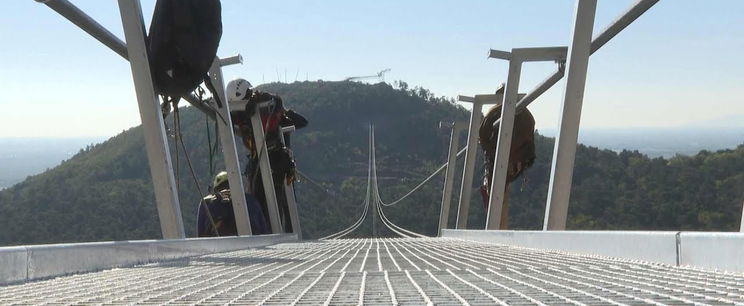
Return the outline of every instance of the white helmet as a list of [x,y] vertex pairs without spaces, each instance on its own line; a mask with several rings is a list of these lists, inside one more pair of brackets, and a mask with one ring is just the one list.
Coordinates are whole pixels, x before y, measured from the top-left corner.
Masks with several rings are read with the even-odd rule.
[[247,100],[252,93],[252,87],[251,83],[244,79],[238,78],[240,79],[235,79],[229,82],[227,86],[226,91],[227,100],[230,102],[242,100]]

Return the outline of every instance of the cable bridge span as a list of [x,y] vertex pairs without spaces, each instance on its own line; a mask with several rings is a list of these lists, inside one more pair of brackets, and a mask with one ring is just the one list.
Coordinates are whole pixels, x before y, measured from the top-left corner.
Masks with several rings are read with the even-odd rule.
[[[294,233],[285,233],[278,215],[265,144],[262,123],[257,111],[251,119],[256,145],[263,145],[260,163],[271,223],[272,235],[252,235],[244,199],[238,196],[233,203],[239,237],[186,238],[162,114],[153,87],[145,43],[144,20],[139,0],[118,0],[126,43],[66,0],[37,0],[61,15],[130,62],[143,128],[163,240],[127,241],[0,247],[0,305],[118,305],[122,304],[223,305],[703,305],[744,305],[744,233],[709,233],[674,231],[565,231],[588,61],[589,57],[656,4],[659,0],[638,0],[593,37],[596,0],[576,0],[570,43],[566,46],[489,50],[489,58],[508,61],[507,81],[493,93],[458,98],[461,102],[473,104],[470,121],[454,123],[447,163],[398,200],[386,203],[381,199],[378,185],[374,129],[370,128],[366,192],[359,218],[346,228],[318,240],[302,240],[299,219],[291,188],[285,188]],[[555,147],[543,231],[508,231],[499,229],[514,116],[564,77],[566,86],[562,97],[560,127]],[[477,147],[477,126],[481,123],[483,105],[502,103],[502,112],[485,230],[468,228],[467,220]],[[392,222],[384,209],[403,201],[445,169],[446,176],[437,237],[427,237]],[[228,102],[222,106],[188,94],[185,100],[216,120],[231,187],[243,186]],[[539,61],[556,63],[556,71],[525,95],[518,92],[522,64]],[[447,229],[455,160],[462,153],[465,158],[455,229]],[[221,67],[243,62],[241,57],[215,58],[209,73],[219,95],[225,98]],[[349,238],[371,214],[374,238]],[[376,228],[376,221],[400,238],[381,238]],[[468,130],[466,149],[458,148],[459,133]]]
[[[440,168],[398,200],[388,203],[381,201],[378,184],[374,126],[370,126],[366,191],[360,217],[349,227],[315,241],[297,241],[295,236],[275,235],[201,239],[188,239],[170,244],[166,241],[154,241],[147,245],[115,243],[109,245],[87,244],[26,247],[27,279],[8,283],[0,288],[0,304],[94,304],[105,305],[142,304],[203,305],[505,305],[744,305],[744,274],[713,271],[681,265],[677,256],[675,263],[664,263],[664,254],[642,254],[640,259],[596,255],[586,251],[567,252],[561,247],[542,249],[521,246],[517,243],[492,243],[509,236],[509,232],[501,231],[482,238],[465,231],[444,231],[444,237],[432,238],[394,224],[385,214],[383,207],[399,204],[445,168]],[[344,238],[360,228],[373,210],[383,225],[401,238]],[[624,240],[606,236],[615,243],[665,244],[664,233],[650,233],[648,237]],[[101,262],[99,266],[84,267],[86,261],[101,261],[100,255],[135,258],[133,262]],[[571,237],[546,237],[569,245],[573,239],[591,239],[590,233],[576,233]],[[79,266],[84,262],[82,271],[58,269],[68,263]],[[8,248],[0,249],[0,262],[8,262]],[[141,253],[154,251],[163,258],[144,258]],[[648,253],[667,251],[657,246]],[[511,236],[518,236],[527,232],[511,232]],[[678,234],[666,238],[680,239]],[[603,248],[590,243],[588,247]],[[630,258],[639,254],[626,253]],[[187,256],[189,252],[199,255]]]

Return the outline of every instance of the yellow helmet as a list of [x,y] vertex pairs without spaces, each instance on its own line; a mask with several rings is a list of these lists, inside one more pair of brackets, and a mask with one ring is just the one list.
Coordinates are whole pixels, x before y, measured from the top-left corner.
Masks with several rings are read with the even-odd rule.
[[215,191],[220,191],[218,190],[229,188],[228,175],[226,171],[223,171],[218,173],[215,177],[213,181],[213,187]]

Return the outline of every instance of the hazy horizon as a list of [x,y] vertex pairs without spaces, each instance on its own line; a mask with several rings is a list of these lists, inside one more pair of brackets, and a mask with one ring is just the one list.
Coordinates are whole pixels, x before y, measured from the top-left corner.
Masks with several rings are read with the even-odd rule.
[[[693,155],[702,150],[714,151],[724,149],[732,149],[744,143],[744,127],[734,127],[730,128],[716,127],[695,128],[682,127],[678,128],[584,128],[580,130],[579,143],[585,145],[618,152],[623,150],[638,151],[651,157],[661,157],[668,158],[678,154],[683,155]],[[102,142],[116,135],[109,136],[83,137],[0,137],[0,165],[9,165],[0,169],[0,191],[24,180],[27,176],[41,173],[47,169],[59,165],[62,161],[70,158],[85,146]],[[542,128],[537,130],[542,136],[555,137],[556,128]]]

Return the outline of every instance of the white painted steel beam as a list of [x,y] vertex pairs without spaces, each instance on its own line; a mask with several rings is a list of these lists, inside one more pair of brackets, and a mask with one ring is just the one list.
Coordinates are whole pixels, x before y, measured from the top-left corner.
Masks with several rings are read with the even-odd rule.
[[598,50],[649,9],[659,2],[659,0],[638,0],[628,9],[605,28],[592,41],[591,52],[592,54]]
[[[294,181],[289,184],[283,184],[286,199],[288,206],[292,228],[293,233],[297,234],[298,239],[302,240],[302,235],[300,222],[295,193],[294,186]],[[281,127],[280,139],[282,143],[286,146],[284,135],[286,133],[291,133],[295,131],[295,126]],[[291,159],[294,159],[293,152],[292,150],[289,150]]]
[[[614,37],[638,18],[660,0],[639,0],[617,18],[598,35],[592,40],[591,51],[592,54],[607,43],[610,39]],[[518,104],[518,108],[522,108],[527,106],[563,78],[565,72],[564,65],[561,64],[558,70],[548,77],[539,85],[527,94]],[[511,59],[511,53],[505,51],[491,50],[489,57],[507,60]]]
[[[58,244],[20,246],[14,247],[0,247],[0,285],[73,274],[117,268],[128,267],[159,261],[167,261],[206,254],[261,247],[280,243],[293,242],[297,241],[297,236],[288,234],[280,235],[265,235],[245,237],[227,237],[197,238],[166,240],[147,240]],[[0,304],[4,304],[0,298]]]
[[566,67],[567,80],[563,98],[559,132],[556,138],[551,175],[549,186],[545,217],[543,230],[565,230],[570,194],[581,113],[589,59],[591,52],[591,40],[597,1],[593,0],[576,0],[575,19]]
[[99,41],[127,60],[128,59],[127,48],[124,42],[113,34],[100,24],[81,10],[67,0],[36,0],[36,2],[42,3],[61,15]]
[[521,51],[512,50],[513,57],[509,62],[508,78],[505,89],[501,111],[499,132],[496,150],[496,154],[493,167],[491,184],[489,194],[489,205],[486,220],[486,229],[500,229],[502,209],[504,202],[509,156],[516,112],[516,104],[518,100],[518,92],[521,73]]
[[744,206],[743,204],[742,212],[740,228],[740,232],[744,233]]
[[452,129],[449,149],[448,154],[448,160],[445,175],[445,180],[441,205],[438,232],[440,236],[442,229],[447,228],[448,224],[450,208],[452,196],[452,191],[454,183],[454,177],[456,170],[456,162],[459,145],[459,140],[461,132],[466,128],[467,124],[465,121],[460,121],[449,124]]
[[472,192],[472,185],[475,166],[478,141],[478,130],[483,117],[482,108],[483,104],[475,100],[475,98],[461,96],[459,98],[461,102],[469,102],[473,103],[468,131],[467,148],[464,167],[458,208],[456,229],[467,229],[468,217]]
[[[93,37],[127,60],[129,59],[127,52],[127,47],[125,43],[81,10],[66,0],[36,0],[37,2],[45,4]],[[215,119],[214,111],[192,94],[182,97],[188,102],[201,111],[205,113],[213,119]]]
[[274,103],[273,101],[261,103],[258,105],[254,114],[251,118],[252,129],[257,153],[259,158],[258,165],[262,180],[268,212],[271,229],[274,234],[283,232],[273,180],[272,172],[265,139],[265,133],[260,114],[262,108]]
[[184,229],[168,143],[161,110],[152,80],[145,42],[145,27],[139,0],[119,0],[118,2],[125,35],[127,43],[127,47],[144,134],[146,148],[158,211],[163,239],[170,239],[185,238]]
[[494,49],[490,49],[488,57],[498,59],[507,60],[507,61],[511,59],[512,55],[510,52],[506,51],[498,50]]
[[219,61],[220,66],[225,66],[239,64],[243,64],[243,60],[242,55],[238,54],[230,57],[220,58]]
[[[252,233],[246,199],[244,191],[245,190],[233,128],[233,125],[231,120],[229,104],[226,99],[225,88],[221,66],[232,64],[217,57],[212,64],[209,71],[209,76],[220,100],[224,102],[221,107],[213,105],[216,110],[224,120],[217,119],[218,132],[231,191],[231,196],[233,209],[238,235],[251,235]],[[242,61],[237,61],[236,63],[242,63]],[[240,58],[240,54],[236,57]]]
[[521,62],[546,61],[565,61],[568,47],[563,46],[556,47],[545,47],[523,48],[515,48],[511,50],[513,55],[512,60],[516,56]]
[[[504,94],[502,89],[501,91],[496,93],[497,94],[489,94],[475,95],[475,100],[484,105],[488,105],[501,104],[503,101]],[[521,99],[527,95],[523,93],[518,94],[518,99]]]

